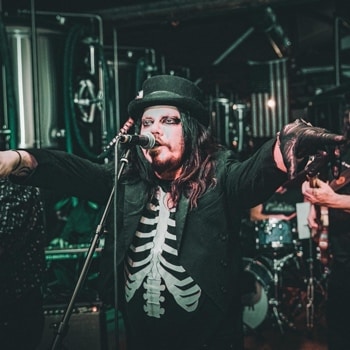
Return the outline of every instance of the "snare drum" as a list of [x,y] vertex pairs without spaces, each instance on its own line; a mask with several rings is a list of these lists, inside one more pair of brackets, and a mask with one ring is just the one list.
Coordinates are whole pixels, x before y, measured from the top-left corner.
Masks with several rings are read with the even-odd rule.
[[243,312],[243,323],[251,329],[257,328],[267,318],[269,307],[269,290],[273,282],[272,265],[271,261],[267,258],[263,257],[256,258],[258,259],[243,258],[244,276],[243,274],[244,281],[249,281],[253,280],[254,286],[253,290],[249,293],[242,295],[242,302],[244,307]]
[[257,249],[265,251],[275,251],[281,249],[285,251],[289,251],[293,250],[294,244],[293,237],[295,232],[295,228],[290,221],[280,220],[274,218],[266,220],[260,221],[255,224],[256,237]]

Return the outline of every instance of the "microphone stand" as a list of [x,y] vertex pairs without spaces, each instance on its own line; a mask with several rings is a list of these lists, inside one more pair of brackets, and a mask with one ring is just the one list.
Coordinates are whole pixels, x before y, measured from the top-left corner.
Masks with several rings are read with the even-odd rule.
[[[77,296],[87,276],[90,267],[92,262],[93,256],[98,245],[100,237],[103,233],[103,229],[112,204],[115,192],[116,184],[114,184],[106,205],[105,209],[103,213],[100,221],[97,226],[96,231],[87,253],[82,269],[75,287],[70,300],[65,310],[64,314],[60,323],[56,327],[56,335],[52,344],[51,350],[60,350],[62,345],[63,338],[67,335],[68,331],[68,326],[71,315],[73,311],[74,304]],[[121,159],[121,163],[117,177],[118,181],[121,175],[124,168],[128,162],[128,157],[130,153],[130,149],[127,149],[124,155]],[[117,147],[120,141],[117,141],[115,145],[115,152],[117,152]]]

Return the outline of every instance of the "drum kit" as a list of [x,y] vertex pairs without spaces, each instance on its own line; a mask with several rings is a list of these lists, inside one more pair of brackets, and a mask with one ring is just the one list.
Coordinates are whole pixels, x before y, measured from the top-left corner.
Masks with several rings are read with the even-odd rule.
[[300,240],[297,233],[296,223],[292,220],[288,221],[273,219],[255,222],[254,227],[256,256],[243,258],[243,283],[250,282],[250,287],[243,289],[251,293],[243,292],[242,301],[244,307],[243,312],[243,321],[246,332],[252,331],[256,332],[266,326],[277,326],[282,335],[288,329],[297,329],[305,326],[307,330],[312,330],[314,326],[315,310],[320,313],[326,297],[327,270],[319,263],[312,238]]

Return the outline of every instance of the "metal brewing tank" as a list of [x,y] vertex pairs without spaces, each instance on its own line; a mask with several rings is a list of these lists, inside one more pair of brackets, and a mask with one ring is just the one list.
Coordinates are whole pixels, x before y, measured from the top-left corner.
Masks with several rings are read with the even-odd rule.
[[[31,27],[10,25],[6,27],[9,48],[12,64],[14,89],[16,97],[18,125],[17,135],[18,143],[17,147],[22,148],[58,148],[59,118],[60,114],[63,120],[62,94],[63,92],[62,86],[63,54],[63,34],[55,30],[44,28],[36,28],[36,60],[33,60],[32,32]],[[37,61],[36,69],[34,69],[33,62]],[[35,80],[35,73],[37,77]]]

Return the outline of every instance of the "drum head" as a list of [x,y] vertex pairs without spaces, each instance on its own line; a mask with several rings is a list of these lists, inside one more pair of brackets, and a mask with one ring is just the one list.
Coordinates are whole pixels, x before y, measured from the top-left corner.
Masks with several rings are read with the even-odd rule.
[[259,259],[254,260],[249,258],[243,258],[244,268],[243,283],[249,282],[248,287],[243,288],[245,292],[242,296],[242,303],[244,307],[243,312],[243,324],[251,329],[254,329],[261,325],[266,318],[268,313],[269,305],[268,294],[269,286],[272,282],[273,278],[269,268],[269,260]]
[[259,282],[256,282],[256,287],[257,291],[254,295],[252,293],[251,304],[244,307],[243,312],[243,319],[244,325],[250,327],[248,328],[254,329],[258,327],[265,319],[267,315],[268,311],[268,299],[267,294],[265,290]]

